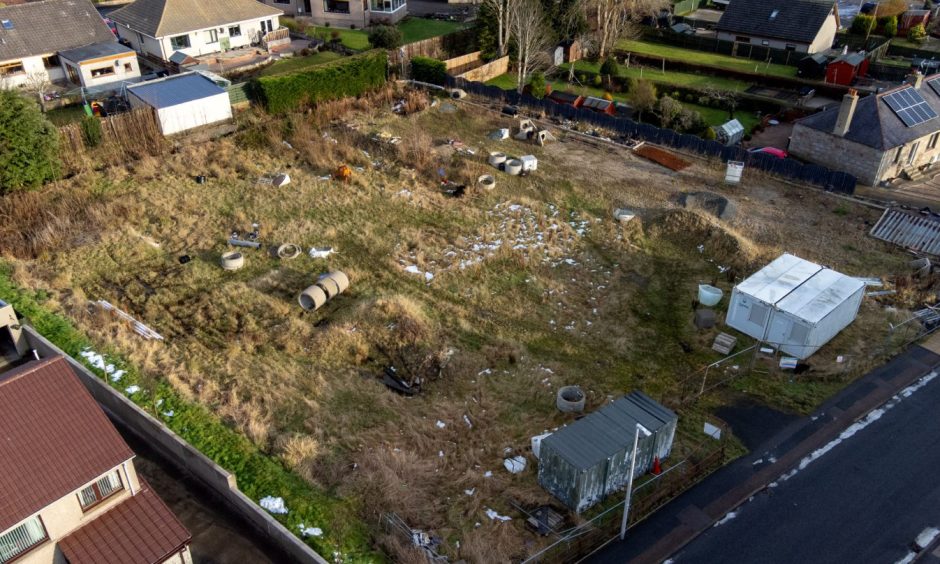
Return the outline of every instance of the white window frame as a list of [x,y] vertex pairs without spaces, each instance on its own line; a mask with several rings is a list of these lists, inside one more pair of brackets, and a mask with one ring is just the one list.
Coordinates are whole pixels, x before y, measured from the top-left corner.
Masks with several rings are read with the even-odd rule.
[[36,546],[48,540],[48,533],[41,518],[38,514],[22,522],[0,536],[0,563],[9,562],[24,554]]

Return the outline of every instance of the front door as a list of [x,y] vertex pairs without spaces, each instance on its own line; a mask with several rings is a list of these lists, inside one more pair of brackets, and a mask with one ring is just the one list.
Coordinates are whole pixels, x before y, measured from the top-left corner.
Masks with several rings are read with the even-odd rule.
[[311,13],[311,4],[310,0],[303,0],[303,8],[305,13]]

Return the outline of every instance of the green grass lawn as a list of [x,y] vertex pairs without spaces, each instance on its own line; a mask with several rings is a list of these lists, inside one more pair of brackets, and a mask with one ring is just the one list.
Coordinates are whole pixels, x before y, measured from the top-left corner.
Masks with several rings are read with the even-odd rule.
[[457,31],[463,28],[464,24],[460,23],[421,18],[409,17],[397,25],[401,32],[404,44],[412,43],[433,37],[444,35]]
[[54,125],[59,126],[74,122],[80,121],[85,114],[82,105],[71,105],[47,111],[46,116]]
[[286,73],[300,70],[342,58],[342,55],[332,51],[325,51],[305,56],[296,56],[278,61],[263,70],[259,76],[267,76]]
[[[629,68],[621,66],[618,76],[632,78],[642,78],[658,84],[662,84],[702,89],[711,87],[727,91],[743,92],[751,85],[742,81],[706,75],[682,72],[670,71],[663,72],[657,69],[633,66]],[[587,61],[579,61],[575,63],[576,72],[585,71],[599,73],[600,64]],[[567,69],[568,65],[564,64],[560,68]]]
[[[684,107],[699,112],[708,125],[720,125],[728,121],[728,115],[726,110],[686,102],[682,102]],[[603,89],[587,86],[578,86],[559,81],[549,81],[555,89],[568,91],[588,96],[602,97],[606,93]],[[507,90],[513,90],[517,87],[515,74],[507,73],[485,83]],[[754,112],[738,111],[733,115],[748,130],[759,121]],[[627,103],[626,95],[619,93],[611,94],[615,100]]]
[[714,53],[705,52],[668,45],[625,39],[617,43],[617,48],[644,55],[654,56],[689,63],[705,65],[731,70],[785,77],[795,77],[798,69],[793,66],[764,63],[757,61]]
[[334,32],[338,32],[340,40],[347,48],[360,51],[369,49],[370,45],[368,39],[368,33],[362,30],[356,30],[318,26],[312,26],[307,28],[306,35],[313,37],[325,38],[328,42]]

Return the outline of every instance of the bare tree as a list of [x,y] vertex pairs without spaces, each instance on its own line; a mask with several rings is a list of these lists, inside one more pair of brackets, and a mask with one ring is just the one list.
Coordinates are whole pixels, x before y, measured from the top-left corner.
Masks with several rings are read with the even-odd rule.
[[47,72],[34,72],[28,74],[23,85],[23,89],[28,92],[38,95],[41,105],[44,101],[44,96],[49,90],[51,86]]
[[540,0],[511,0],[510,7],[511,33],[516,49],[517,90],[521,93],[531,73],[536,70],[543,69],[549,66],[550,60],[546,51],[551,42],[551,38]]
[[734,113],[739,103],[739,98],[736,92],[723,90],[708,86],[703,91],[704,96],[728,110],[729,116],[729,120],[734,118]]
[[511,24],[511,18],[513,11],[513,5],[519,0],[482,0],[482,4],[490,10],[496,20],[497,34],[497,57],[503,57],[507,52],[507,46],[510,40],[512,31]]
[[597,38],[598,56],[604,58],[614,48],[616,41],[637,30],[637,26],[645,16],[655,16],[662,10],[669,6],[669,0],[594,0],[594,6],[596,10]]

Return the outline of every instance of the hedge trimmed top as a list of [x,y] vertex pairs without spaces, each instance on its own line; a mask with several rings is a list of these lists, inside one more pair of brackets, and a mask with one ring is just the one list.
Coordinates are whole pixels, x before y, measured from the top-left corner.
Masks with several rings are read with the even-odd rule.
[[282,113],[323,101],[358,95],[381,86],[387,81],[387,52],[383,50],[374,50],[294,72],[270,76],[262,76],[253,81],[253,94],[272,113]]

